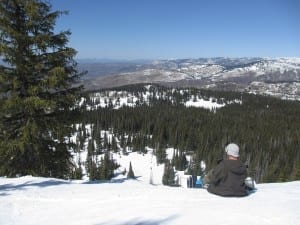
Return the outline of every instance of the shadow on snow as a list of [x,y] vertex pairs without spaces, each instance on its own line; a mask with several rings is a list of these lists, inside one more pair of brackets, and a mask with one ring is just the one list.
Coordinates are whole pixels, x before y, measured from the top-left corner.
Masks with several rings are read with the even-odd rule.
[[112,183],[124,183],[125,181],[132,180],[137,180],[138,182],[138,178],[142,177],[140,176],[136,176],[135,179],[131,178],[114,178],[110,180],[103,180],[87,181],[82,183],[85,184],[97,184]]
[[[75,184],[99,184],[112,183],[116,183],[116,184],[125,182],[126,180],[130,180],[132,179],[124,178],[117,178],[110,180],[104,180],[88,181],[80,183],[73,183],[72,181],[64,180],[53,180],[49,179],[49,180],[40,181],[36,180],[27,181],[23,183],[19,184],[12,184],[14,183],[4,184],[0,185],[0,196],[4,196],[9,195],[9,192],[26,189],[26,188],[31,187],[37,187],[42,188],[66,184],[70,185]],[[140,177],[136,177],[137,180]]]
[[55,180],[48,180],[44,181],[39,181],[41,182],[35,181],[28,181],[21,184],[6,184],[0,185],[0,191],[5,191],[2,193],[0,193],[1,196],[6,195],[8,194],[4,192],[14,191],[17,190],[21,190],[28,187],[38,187],[42,188],[46,187],[59,185],[64,184],[69,184],[71,183],[67,181]]
[[154,219],[146,220],[138,218],[130,220],[130,221],[118,223],[112,223],[108,222],[95,224],[96,225],[107,225],[111,224],[118,225],[159,225],[167,222],[168,223],[172,223],[170,222],[178,217],[179,216],[173,215],[175,216],[170,216],[164,219]]

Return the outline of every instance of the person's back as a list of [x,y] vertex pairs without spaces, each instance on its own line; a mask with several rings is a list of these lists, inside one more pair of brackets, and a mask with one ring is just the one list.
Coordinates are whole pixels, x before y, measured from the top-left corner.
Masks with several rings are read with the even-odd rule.
[[248,193],[244,181],[247,176],[247,170],[245,166],[238,160],[222,160],[216,167],[212,173],[212,175],[210,179],[210,183],[208,187],[208,191],[211,193],[223,196],[246,196]]
[[239,159],[238,160],[239,154],[239,147],[233,143],[226,146],[225,150],[227,154],[228,159],[220,161],[216,167],[211,173],[209,177],[209,182],[208,191],[211,193],[223,196],[246,196],[248,193],[247,188],[245,184],[245,179],[247,176],[247,169],[245,165],[241,163]]

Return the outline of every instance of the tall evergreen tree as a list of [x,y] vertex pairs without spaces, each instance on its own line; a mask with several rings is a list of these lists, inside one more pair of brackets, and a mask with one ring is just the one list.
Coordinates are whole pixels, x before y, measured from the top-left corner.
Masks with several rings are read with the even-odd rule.
[[5,62],[0,68],[0,175],[12,176],[29,174],[64,178],[69,176],[71,166],[68,145],[65,140],[71,129],[71,114],[70,109],[74,109],[74,105],[77,101],[82,87],[77,84],[82,74],[76,70],[76,63],[73,59],[76,53],[75,49],[67,47],[70,31],[54,33],[55,20],[65,12],[57,11],[51,12],[51,6],[48,2],[40,0],[0,0],[0,58]]
[[101,160],[100,167],[98,169],[100,172],[99,179],[104,179],[108,180],[112,178],[114,175],[114,170],[120,166],[116,164],[111,156],[109,152],[106,152]]
[[132,165],[130,161],[129,170],[127,176],[127,178],[134,179],[135,177],[132,167]]
[[166,159],[167,153],[166,154],[166,149],[164,148],[159,144],[156,145],[158,146],[155,152],[157,160],[157,163],[160,164],[164,163]]
[[170,186],[175,185],[175,174],[174,169],[169,160],[168,159],[165,163],[163,177],[162,176],[162,181],[163,185],[168,185]]

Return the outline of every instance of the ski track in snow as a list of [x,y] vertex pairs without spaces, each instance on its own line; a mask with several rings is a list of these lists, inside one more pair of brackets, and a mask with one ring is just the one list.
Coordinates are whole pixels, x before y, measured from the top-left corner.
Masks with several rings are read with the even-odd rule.
[[[133,152],[127,156],[113,156],[127,171],[130,161],[137,179],[129,181],[126,176],[120,175],[110,181],[92,182],[81,180],[68,181],[48,178],[41,178],[28,176],[17,178],[0,178],[0,225],[51,225],[55,224],[66,225],[154,225],[162,224],[181,225],[197,225],[201,224],[212,225],[238,225],[242,224],[249,225],[255,224],[266,225],[300,225],[300,181],[284,183],[258,184],[258,191],[250,196],[241,198],[225,198],[210,194],[204,189],[189,189],[181,187],[169,187],[161,185],[161,178],[163,169],[163,165],[158,165],[151,154],[142,155]],[[154,186],[149,183],[151,169],[152,170]]]

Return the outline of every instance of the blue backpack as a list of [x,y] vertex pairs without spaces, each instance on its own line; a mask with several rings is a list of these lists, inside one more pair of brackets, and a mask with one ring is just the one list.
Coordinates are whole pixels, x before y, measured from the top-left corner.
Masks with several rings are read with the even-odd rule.
[[203,184],[201,177],[197,179],[196,182],[196,187],[202,188]]

